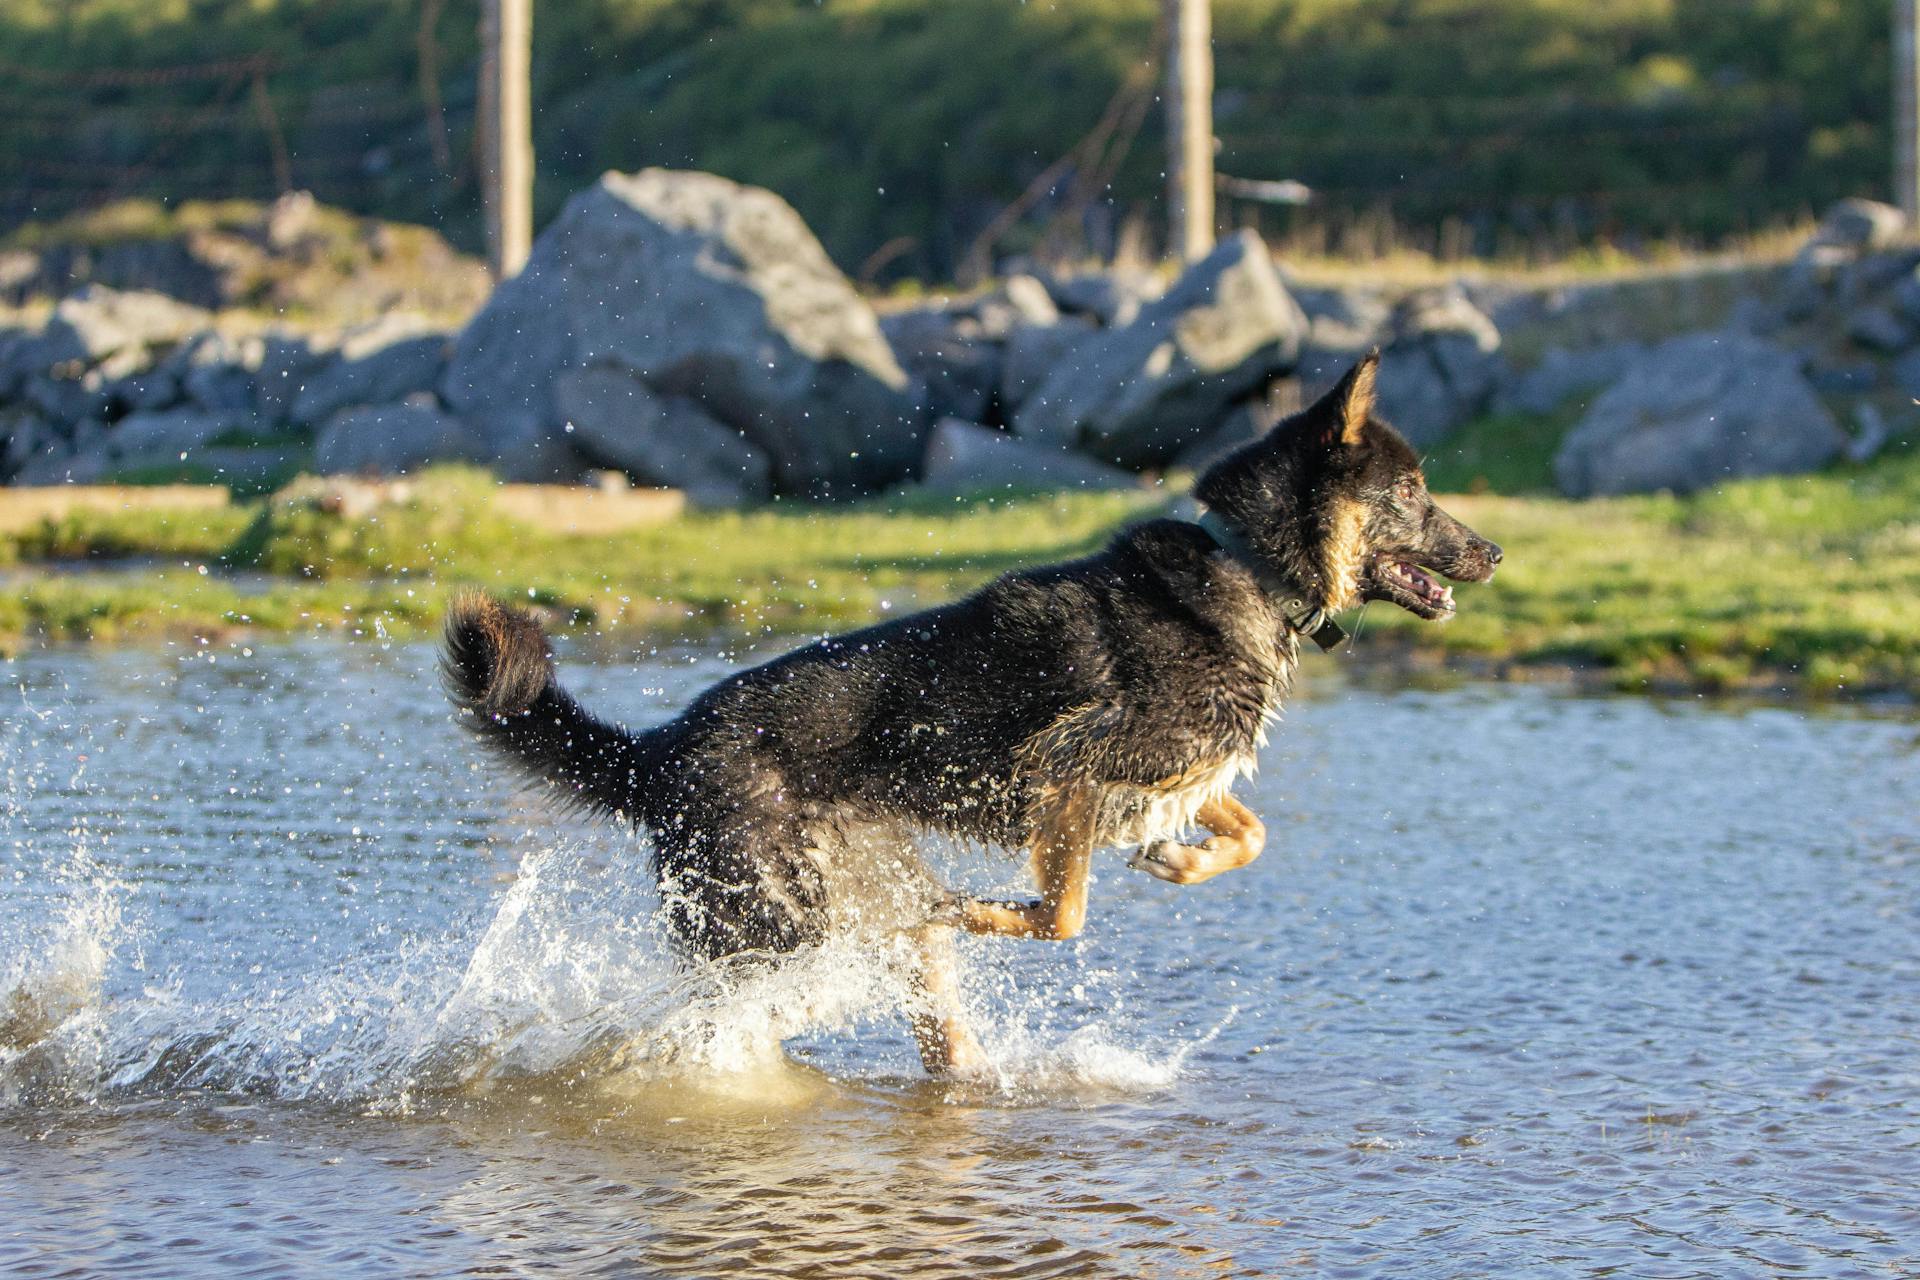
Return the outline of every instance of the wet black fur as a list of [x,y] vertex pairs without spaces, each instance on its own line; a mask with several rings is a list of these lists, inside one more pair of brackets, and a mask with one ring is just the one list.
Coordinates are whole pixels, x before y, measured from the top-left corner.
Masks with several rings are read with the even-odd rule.
[[[714,957],[747,950],[788,950],[821,937],[827,922],[826,890],[807,847],[821,826],[873,820],[1016,848],[1030,840],[1036,796],[1055,783],[1147,785],[1252,748],[1264,716],[1284,692],[1297,643],[1253,575],[1194,523],[1160,518],[1124,530],[1102,552],[1078,561],[1009,573],[964,599],[804,647],[715,684],[676,719],[646,732],[627,732],[587,713],[557,685],[546,640],[532,618],[476,594],[456,602],[447,622],[445,670],[449,690],[480,737],[523,770],[578,802],[650,830],[675,934],[689,950]],[[1410,448],[1388,425],[1367,419],[1357,442],[1342,439],[1341,407],[1371,386],[1355,388],[1356,369],[1329,396],[1208,469],[1195,492],[1260,554],[1332,609],[1359,602],[1330,598],[1323,557],[1340,502],[1365,505],[1368,554],[1396,552],[1456,578],[1488,578],[1499,551],[1432,506]],[[1360,572],[1360,596],[1393,599],[1391,590]]]

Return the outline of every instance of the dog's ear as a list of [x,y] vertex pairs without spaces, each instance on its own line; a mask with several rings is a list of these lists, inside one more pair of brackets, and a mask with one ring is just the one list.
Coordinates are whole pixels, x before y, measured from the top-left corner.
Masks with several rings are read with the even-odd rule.
[[1310,408],[1304,416],[1306,425],[1320,443],[1327,446],[1360,444],[1375,402],[1375,386],[1380,355],[1377,347],[1354,365],[1335,386]]

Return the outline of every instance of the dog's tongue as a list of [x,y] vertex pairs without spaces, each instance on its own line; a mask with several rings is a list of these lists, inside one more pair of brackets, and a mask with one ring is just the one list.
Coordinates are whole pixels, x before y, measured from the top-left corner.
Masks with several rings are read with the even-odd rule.
[[1438,602],[1451,602],[1451,587],[1439,583],[1418,566],[1408,564],[1407,569],[1411,583],[1428,599]]

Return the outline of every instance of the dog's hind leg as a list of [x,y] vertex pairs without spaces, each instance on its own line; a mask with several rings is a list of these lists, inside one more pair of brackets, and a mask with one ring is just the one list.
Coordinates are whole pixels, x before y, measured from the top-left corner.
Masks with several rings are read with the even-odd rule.
[[965,1020],[960,1005],[952,928],[930,924],[916,931],[911,937],[916,953],[910,980],[913,991],[912,1031],[924,1066],[930,1075],[975,1075],[986,1063],[984,1051]]
[[1084,924],[1087,906],[1087,883],[1093,845],[1098,798],[1094,787],[1078,786],[1059,789],[1042,801],[1031,849],[1041,898],[1025,903],[963,899],[958,905],[960,924],[971,933],[1064,940],[1077,936]]
[[1199,883],[1221,873],[1243,867],[1255,860],[1264,848],[1265,827],[1255,814],[1231,795],[1223,795],[1202,805],[1194,819],[1214,834],[1197,847],[1162,840],[1143,847],[1129,864],[1169,883],[1186,885]]

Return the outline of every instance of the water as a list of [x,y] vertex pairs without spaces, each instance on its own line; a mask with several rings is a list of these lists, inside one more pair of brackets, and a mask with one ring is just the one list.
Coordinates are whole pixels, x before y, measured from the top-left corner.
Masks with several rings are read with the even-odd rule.
[[[1214,1276],[1219,1275],[1920,1275],[1920,771],[1915,718],[1595,699],[1489,686],[1431,693],[1336,687],[1322,667],[1279,729],[1249,799],[1271,830],[1267,856],[1246,870],[1185,890],[1101,860],[1088,933],[1073,945],[980,940],[965,949],[965,984],[995,1066],[989,1081],[941,1086],[919,1077],[885,952],[820,954],[745,988],[675,972],[665,958],[636,854],[617,833],[555,821],[475,756],[442,708],[423,647],[320,644],[30,655],[0,669],[0,1270],[26,1275]],[[692,650],[632,661],[569,660],[566,674],[590,703],[645,723],[746,655]],[[1011,861],[952,852],[949,870],[981,888],[1017,878]]]

